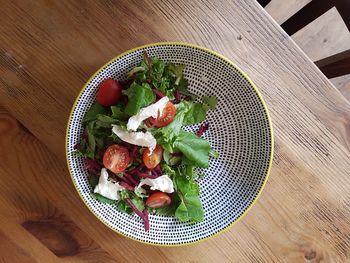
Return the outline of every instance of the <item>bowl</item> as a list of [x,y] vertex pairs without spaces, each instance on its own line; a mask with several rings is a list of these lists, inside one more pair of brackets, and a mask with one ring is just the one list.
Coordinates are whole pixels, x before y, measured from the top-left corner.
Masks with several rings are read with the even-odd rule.
[[[111,229],[125,236],[148,244],[161,245],[184,245],[207,239],[221,232],[238,221],[250,209],[257,199],[266,183],[271,166],[273,153],[273,139],[271,123],[266,105],[259,91],[247,75],[228,59],[208,49],[190,44],[174,42],[164,42],[151,44],[139,47],[123,53],[109,61],[96,72],[87,82],[76,99],[68,121],[66,139],[66,147],[67,163],[75,188],[86,205],[97,218]],[[84,115],[94,101],[99,83],[106,78],[125,79],[127,72],[140,63],[144,50],[151,56],[155,56],[167,62],[186,64],[185,75],[189,83],[189,90],[200,97],[204,95],[214,95],[218,97],[218,104],[216,109],[208,113],[207,120],[210,126],[204,137],[208,140],[213,148],[219,152],[219,158],[210,160],[210,168],[199,171],[205,175],[199,182],[201,192],[200,196],[205,213],[203,222],[198,223],[183,223],[172,217],[157,215],[150,215],[150,230],[146,232],[142,221],[137,215],[129,215],[118,211],[115,205],[101,203],[89,196],[92,190],[87,179],[88,175],[84,168],[83,159],[74,154],[74,147],[79,141],[82,130],[82,119]],[[197,130],[198,126],[194,125],[186,128],[193,131]]]

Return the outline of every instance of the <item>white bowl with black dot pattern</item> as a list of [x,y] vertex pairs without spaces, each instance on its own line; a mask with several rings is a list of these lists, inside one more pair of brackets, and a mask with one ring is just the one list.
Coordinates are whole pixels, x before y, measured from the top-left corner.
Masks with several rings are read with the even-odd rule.
[[[83,88],[75,102],[68,122],[66,140],[67,163],[74,184],[80,196],[91,211],[105,224],[114,231],[132,239],[154,245],[183,245],[206,239],[226,229],[241,218],[253,204],[260,194],[267,179],[271,165],[273,152],[273,143],[272,128],[266,106],[258,90],[249,78],[236,66],[226,58],[210,50],[190,44],[166,42],[147,45],[126,52],[111,60],[95,73]],[[218,97],[218,104],[216,110],[208,112],[207,119],[210,127],[204,136],[215,150],[220,154],[218,159],[210,159],[210,168],[201,170],[205,175],[199,182],[201,193],[200,197],[205,211],[204,221],[199,223],[182,223],[172,217],[150,215],[150,230],[146,233],[142,220],[137,216],[119,212],[115,206],[101,203],[91,198],[90,194],[92,190],[87,181],[87,173],[83,167],[83,160],[74,154],[74,147],[79,141],[79,137],[82,132],[81,122],[84,115],[94,101],[97,88],[100,82],[107,78],[124,79],[127,72],[140,63],[144,49],[151,56],[155,56],[167,62],[186,64],[185,75],[189,82],[189,90],[200,97],[204,95],[214,95]],[[196,131],[199,125],[193,125],[189,130]]]

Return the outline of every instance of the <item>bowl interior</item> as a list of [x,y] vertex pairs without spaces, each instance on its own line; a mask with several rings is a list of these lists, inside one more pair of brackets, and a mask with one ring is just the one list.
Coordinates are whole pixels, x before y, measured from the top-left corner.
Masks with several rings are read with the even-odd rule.
[[[142,47],[125,53],[114,59],[101,68],[88,82],[78,97],[73,109],[68,125],[67,136],[67,154],[68,164],[75,187],[90,210],[104,223],[112,229],[131,238],[149,243],[163,245],[176,245],[194,242],[207,238],[223,230],[233,223],[246,212],[261,191],[269,170],[272,153],[272,133],[267,111],[262,100],[254,86],[241,71],[226,59],[208,50],[191,45],[176,43],[162,43]],[[205,175],[200,181],[201,199],[205,212],[205,218],[203,222],[197,223],[182,223],[171,217],[155,215],[150,215],[150,232],[145,232],[141,219],[134,215],[129,215],[119,212],[115,206],[101,203],[91,198],[90,194],[92,190],[87,181],[87,174],[83,167],[83,160],[75,155],[73,147],[79,142],[79,137],[82,132],[81,122],[84,115],[95,99],[97,88],[100,82],[107,78],[124,79],[127,72],[141,62],[143,49],[151,56],[155,56],[167,62],[186,64],[185,75],[189,82],[189,90],[200,98],[204,95],[214,95],[218,97],[218,104],[216,110],[208,112],[207,121],[210,126],[204,137],[208,139],[213,148],[219,152],[219,158],[210,160],[210,168],[198,170]],[[188,130],[196,131],[199,125],[187,127]]]

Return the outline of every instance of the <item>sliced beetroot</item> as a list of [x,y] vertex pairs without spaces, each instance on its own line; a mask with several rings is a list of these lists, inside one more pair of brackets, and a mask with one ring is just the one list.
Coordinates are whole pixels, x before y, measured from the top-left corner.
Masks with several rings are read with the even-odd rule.
[[156,89],[153,89],[153,93],[156,95],[157,99],[161,99],[161,98],[165,97],[165,94],[160,91]]
[[130,183],[131,181],[131,185],[134,186],[138,185],[138,181],[135,180],[131,174],[127,173],[124,172],[123,177],[126,178]]
[[134,187],[133,187],[127,183],[123,181],[122,181],[118,183],[120,184],[119,185],[123,187],[128,190],[133,191],[134,191]]
[[196,134],[199,138],[200,137],[208,130],[209,126],[209,125],[207,122],[206,124],[202,124],[199,128]]
[[176,90],[174,94],[175,99],[174,102],[175,104],[179,103],[181,99],[179,90]]
[[145,213],[146,208],[142,213],[140,210],[139,211],[132,201],[128,198],[129,199],[125,199],[126,202],[129,206],[135,213],[136,214],[142,219],[144,223],[145,231],[148,231],[149,229],[149,223],[147,210]]

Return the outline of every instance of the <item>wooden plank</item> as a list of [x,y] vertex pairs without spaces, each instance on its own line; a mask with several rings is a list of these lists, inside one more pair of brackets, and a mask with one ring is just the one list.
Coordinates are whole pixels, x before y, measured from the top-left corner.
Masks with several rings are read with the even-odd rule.
[[307,55],[311,60],[316,61],[329,57],[350,49],[350,33],[343,20],[336,8],[334,7],[327,12],[299,31],[292,36],[293,39]]
[[350,74],[347,75],[335,78],[330,79],[330,80],[333,84],[342,94],[350,103]]
[[281,25],[301,9],[308,4],[312,0],[291,0],[287,1],[281,0],[271,0],[271,2],[267,5],[266,5],[265,9],[272,17],[277,23]]
[[[350,105],[282,30],[271,19],[255,1],[165,1],[149,1],[141,3],[132,1],[105,2],[89,1],[82,2],[40,1],[32,2],[17,1],[3,3],[0,12],[0,55],[0,100],[11,113],[41,141],[36,140],[28,133],[26,148],[17,146],[10,136],[0,140],[12,154],[2,154],[7,174],[14,170],[23,173],[17,166],[28,167],[28,183],[34,187],[50,202],[69,218],[105,251],[119,261],[217,262],[272,262],[328,261],[341,262],[349,261],[349,200],[350,134],[349,129]],[[228,57],[245,70],[260,89],[269,107],[275,128],[276,149],[273,169],[265,191],[258,202],[243,220],[221,235],[202,243],[182,248],[161,248],[146,246],[124,238],[108,230],[83,206],[71,184],[64,162],[65,157],[64,146],[65,124],[72,104],[82,85],[95,70],[112,56],[135,46],[161,40],[179,40],[196,43],[212,49]],[[10,159],[13,154],[20,160]],[[55,155],[49,154],[48,147]]]

